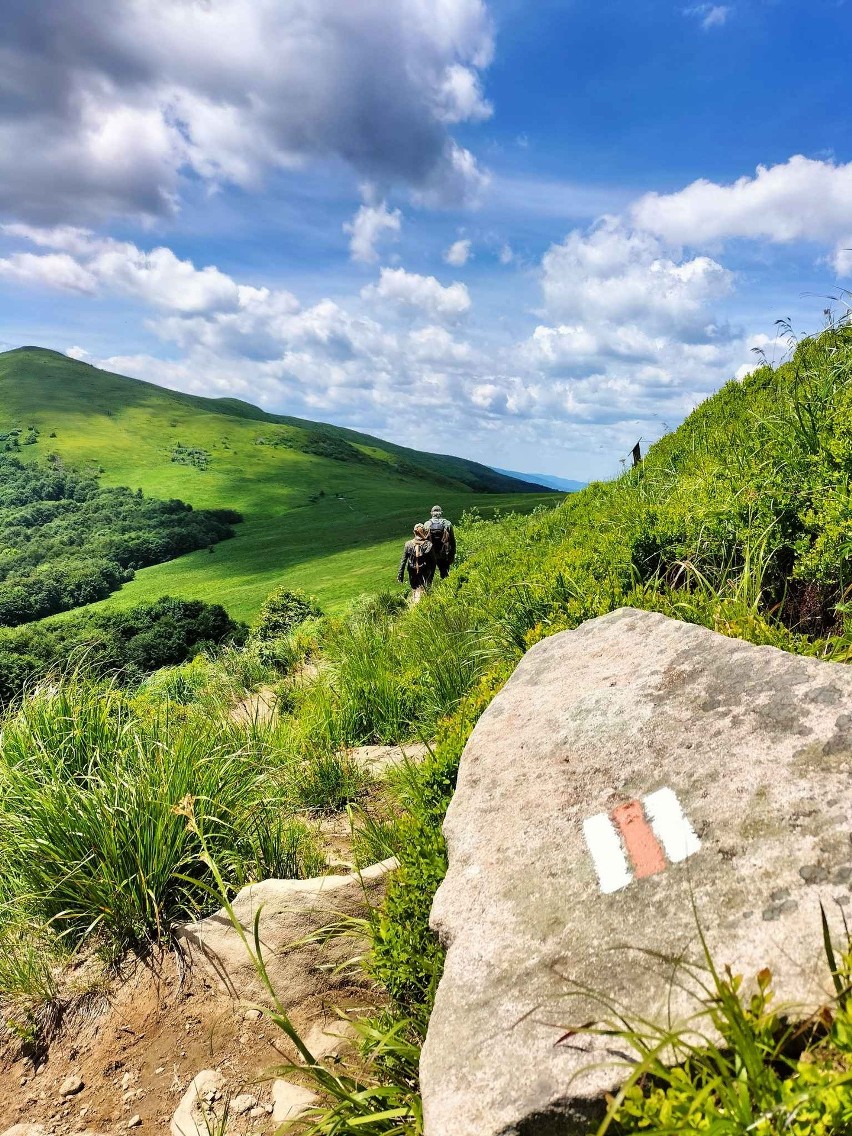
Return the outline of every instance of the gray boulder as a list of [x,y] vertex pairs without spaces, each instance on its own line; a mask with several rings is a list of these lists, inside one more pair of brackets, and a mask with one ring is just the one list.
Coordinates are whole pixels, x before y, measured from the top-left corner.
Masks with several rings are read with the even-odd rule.
[[766,965],[773,971],[777,1002],[802,1015],[831,999],[832,986],[823,948],[819,901],[842,939],[841,906],[852,915],[852,668],[754,646],[651,613],[623,609],[536,644],[483,716],[464,750],[456,793],[446,819],[450,869],[433,905],[432,923],[449,950],[421,1062],[426,1136],[553,1136],[586,1131],[606,1092],[622,1084],[630,1069],[622,1044],[573,1028],[608,1018],[594,991],[625,1008],[635,1019],[686,1020],[697,1004],[671,982],[676,967],[651,960],[644,950],[700,962],[699,921],[716,962],[751,978]]

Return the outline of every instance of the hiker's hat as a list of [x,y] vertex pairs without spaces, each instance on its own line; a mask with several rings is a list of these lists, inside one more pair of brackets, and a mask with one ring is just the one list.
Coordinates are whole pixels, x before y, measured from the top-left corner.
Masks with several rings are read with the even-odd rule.
[[432,515],[442,515],[442,509],[440,505],[436,505],[432,507],[431,512]]

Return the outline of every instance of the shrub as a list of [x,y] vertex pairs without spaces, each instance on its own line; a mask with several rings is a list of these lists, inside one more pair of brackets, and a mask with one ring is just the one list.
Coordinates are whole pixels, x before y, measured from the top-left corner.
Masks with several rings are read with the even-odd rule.
[[300,592],[281,587],[272,593],[263,604],[252,632],[253,638],[264,641],[285,637],[296,627],[308,619],[322,615],[321,610],[313,597],[307,596]]

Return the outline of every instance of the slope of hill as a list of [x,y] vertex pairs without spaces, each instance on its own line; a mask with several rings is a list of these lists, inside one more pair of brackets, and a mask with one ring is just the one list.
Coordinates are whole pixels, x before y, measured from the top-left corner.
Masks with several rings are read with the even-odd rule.
[[233,508],[245,516],[236,539],[210,553],[205,550],[146,570],[107,603],[125,606],[167,593],[223,603],[236,618],[251,618],[268,592],[283,580],[316,593],[325,605],[336,606],[367,589],[393,583],[396,548],[437,499],[451,518],[474,505],[486,516],[498,507],[530,511],[548,490],[504,476],[471,461],[407,449],[354,431],[265,412],[237,399],[206,399],[105,372],[50,350],[24,348],[0,354],[0,434],[22,429],[14,444],[22,460],[57,453],[65,463],[100,473],[104,485],[125,485],[159,498],[180,498],[199,508]]

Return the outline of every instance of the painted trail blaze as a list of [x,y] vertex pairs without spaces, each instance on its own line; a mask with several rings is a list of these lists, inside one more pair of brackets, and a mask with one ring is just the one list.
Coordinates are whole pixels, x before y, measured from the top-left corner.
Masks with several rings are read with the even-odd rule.
[[611,813],[600,813],[586,819],[583,824],[585,838],[593,859],[602,892],[609,893],[622,889],[635,879],[640,879],[664,871],[668,862],[680,862],[698,851],[702,844],[685,814],[675,793],[670,788],[664,788],[616,807]]

